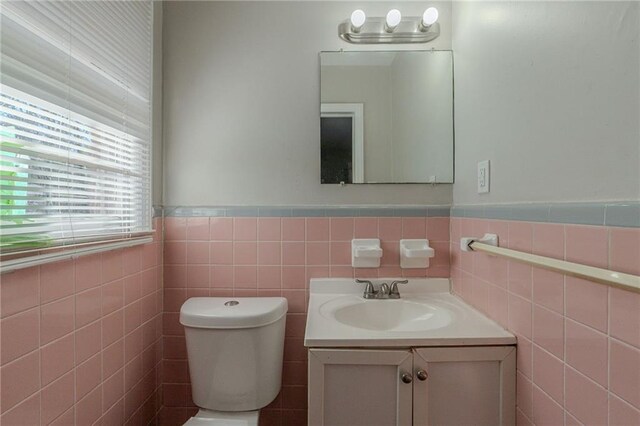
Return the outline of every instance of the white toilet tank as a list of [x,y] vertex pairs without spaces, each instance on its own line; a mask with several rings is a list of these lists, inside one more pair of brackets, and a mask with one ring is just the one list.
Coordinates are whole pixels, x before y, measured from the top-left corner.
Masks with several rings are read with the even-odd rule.
[[180,322],[185,328],[186,342],[193,400],[198,407],[220,411],[245,411],[261,409],[275,399],[281,387],[281,381],[287,300],[280,297],[244,298],[197,297],[188,299],[183,305],[180,312]]

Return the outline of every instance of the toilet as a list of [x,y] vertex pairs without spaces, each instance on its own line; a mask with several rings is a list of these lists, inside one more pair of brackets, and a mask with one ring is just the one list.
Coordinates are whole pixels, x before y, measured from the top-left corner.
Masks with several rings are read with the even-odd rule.
[[260,409],[272,402],[280,391],[281,383],[287,299],[279,297],[231,298],[205,297],[195,297],[187,300],[182,306],[180,312],[180,322],[184,326],[193,401],[200,411],[186,422],[184,426],[257,426]]

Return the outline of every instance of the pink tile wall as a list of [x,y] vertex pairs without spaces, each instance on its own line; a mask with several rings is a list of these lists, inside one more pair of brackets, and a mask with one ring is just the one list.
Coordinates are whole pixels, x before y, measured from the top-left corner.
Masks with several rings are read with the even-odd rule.
[[518,425],[557,425],[568,424],[601,425],[640,425],[640,294],[626,291],[526,266],[480,253],[467,253],[459,251],[459,238],[491,232],[499,234],[500,246],[640,275],[640,229],[535,223],[459,218],[451,218],[451,275],[454,292],[518,336],[517,387]]
[[[267,425],[306,425],[307,392],[307,352],[303,345],[309,279],[315,277],[379,277],[416,276],[449,277],[449,218],[400,218],[394,217],[344,218],[184,218],[169,217],[165,219],[164,288],[165,311],[163,320],[164,362],[164,393],[163,424],[180,425],[196,411],[191,401],[189,380],[183,329],[178,320],[180,306],[187,298],[197,296],[285,296],[290,304],[287,322],[282,391],[276,400],[261,413],[261,423]],[[437,251],[429,269],[401,270],[399,266],[399,239],[404,238],[426,238]],[[354,269],[350,265],[351,238],[380,238],[384,252],[380,269]]]
[[155,220],[154,243],[6,273],[0,276],[0,420],[2,426],[19,425],[129,425],[148,424],[155,419],[161,404],[161,394],[162,268],[161,221]]

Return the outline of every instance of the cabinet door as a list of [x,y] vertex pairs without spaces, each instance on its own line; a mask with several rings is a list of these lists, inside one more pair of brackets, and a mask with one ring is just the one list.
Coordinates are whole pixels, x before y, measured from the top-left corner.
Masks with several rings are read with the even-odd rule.
[[421,348],[414,350],[414,425],[419,426],[457,426],[461,425],[488,426],[508,426],[515,425],[515,347],[509,346],[489,347]]
[[392,426],[396,425],[409,426],[412,422],[412,353],[408,350],[351,350],[311,349],[309,353],[309,402],[308,425],[313,426],[317,425],[332,426]]

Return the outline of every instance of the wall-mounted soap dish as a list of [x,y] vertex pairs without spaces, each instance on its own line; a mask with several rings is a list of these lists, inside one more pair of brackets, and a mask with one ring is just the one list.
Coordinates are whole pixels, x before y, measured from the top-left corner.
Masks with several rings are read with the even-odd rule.
[[352,267],[357,268],[376,268],[380,266],[380,259],[383,253],[381,248],[379,239],[352,239]]
[[425,268],[429,267],[429,259],[435,256],[435,250],[429,246],[429,240],[425,239],[402,239],[400,242],[400,264],[401,268]]

